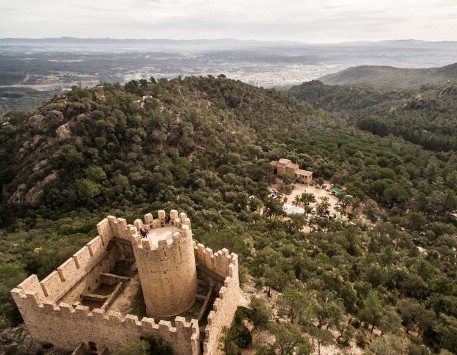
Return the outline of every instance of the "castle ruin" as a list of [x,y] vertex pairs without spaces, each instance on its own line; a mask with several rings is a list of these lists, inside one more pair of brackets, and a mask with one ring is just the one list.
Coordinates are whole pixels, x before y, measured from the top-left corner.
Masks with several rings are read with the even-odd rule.
[[[210,249],[193,241],[190,221],[185,214],[172,210],[168,216],[161,210],[155,220],[151,214],[145,214],[144,221],[136,219],[133,225],[128,225],[125,219],[109,216],[97,224],[98,235],[48,276],[41,281],[33,274],[11,291],[13,297],[21,313],[30,335],[43,343],[50,343],[61,349],[73,350],[82,343],[96,344],[98,349],[114,349],[118,343],[138,340],[142,335],[164,340],[176,354],[217,354],[222,328],[230,326],[239,301],[238,256],[223,249],[215,253]],[[144,310],[136,309],[131,305],[144,303]],[[148,232],[140,235],[145,226]]]

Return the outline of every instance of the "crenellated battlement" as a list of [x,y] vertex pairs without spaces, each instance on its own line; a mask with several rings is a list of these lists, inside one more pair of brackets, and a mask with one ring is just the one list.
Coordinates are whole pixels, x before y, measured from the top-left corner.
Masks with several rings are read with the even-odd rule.
[[159,210],[156,220],[151,213],[144,214],[144,222],[140,219],[135,220],[134,224],[138,231],[144,226],[147,226],[149,229],[165,227],[166,226],[174,226],[181,227],[181,225],[186,225],[191,226],[190,220],[187,216],[186,213],[182,212],[179,215],[177,210],[171,210],[169,216],[167,216],[165,210]]
[[144,216],[144,222],[138,218],[134,223],[137,233],[133,238],[133,248],[137,265],[148,316],[171,317],[188,310],[195,302],[195,297],[197,289],[197,276],[190,221],[185,213],[178,214],[177,210],[172,210],[168,217],[164,210],[159,210],[156,220],[150,212]]
[[[192,233],[188,225],[182,225],[175,230],[170,232],[170,237],[166,239],[155,240],[155,238],[150,236],[152,233],[149,234],[147,238],[143,238],[141,235],[137,235],[133,236],[133,245],[138,248],[147,250],[152,251],[166,252],[172,248],[176,245],[183,242],[192,241]],[[167,228],[167,226],[161,228]]]
[[97,236],[76,253],[40,282],[36,275],[31,275],[16,287],[26,292],[28,291],[37,292],[38,299],[42,301],[47,300],[53,300],[61,295],[78,280],[87,274],[87,272],[100,262],[102,258],[107,255],[100,236]]
[[109,322],[113,325],[116,323],[126,323],[140,327],[151,329],[161,330],[167,332],[175,332],[179,329],[191,329],[192,332],[197,332],[198,327],[194,321],[186,322],[185,318],[179,316],[174,319],[175,326],[173,326],[171,321],[161,320],[157,323],[153,318],[143,317],[140,321],[137,316],[129,314],[123,316],[120,312],[106,311],[102,309],[96,308],[91,311],[89,307],[81,305],[74,306],[61,302],[58,306],[55,302],[49,301],[41,302],[37,296],[37,292],[25,292],[18,288],[14,288],[11,292],[15,300],[20,299],[21,304],[39,309],[42,314],[45,315],[60,317],[64,316],[79,317],[79,318],[90,317],[94,319],[101,319]]
[[115,237],[129,241],[137,232],[136,228],[132,225],[128,225],[125,219],[121,218],[117,218],[114,216],[109,216],[97,224],[97,229],[100,236],[102,238],[103,244],[106,247],[111,239]]
[[[34,316],[26,318],[27,325],[32,335],[42,341],[48,341],[62,348],[74,348],[81,342],[90,339],[97,339],[97,345],[114,349],[118,342],[130,340],[148,334],[167,341],[177,353],[187,354],[198,354],[198,346],[199,332],[198,323],[195,319],[188,323],[184,317],[176,317],[173,325],[171,321],[160,320],[157,324],[154,319],[146,317],[139,320],[137,316],[129,314],[123,316],[120,312],[106,311],[98,308],[91,310],[86,306],[79,305],[75,307],[65,303],[56,304],[50,301],[41,302],[38,298],[36,291],[25,291],[18,288],[12,289],[12,294],[21,311]],[[70,325],[69,337],[65,336],[66,329],[61,323]],[[78,332],[71,331],[72,327],[77,327]],[[61,336],[56,337],[57,333]]]
[[[171,210],[168,219],[164,210],[158,210],[158,218],[154,219],[152,213],[145,214],[144,218],[144,222],[140,219],[135,219],[134,224],[137,233],[132,236],[134,244],[134,246],[147,250],[156,251],[166,251],[174,246],[173,244],[178,243],[187,238],[192,238],[192,234],[190,220],[185,213],[180,213],[179,216],[177,210]],[[172,228],[176,228],[170,233],[171,237],[164,239],[154,238],[155,231],[164,228]],[[142,237],[140,232],[145,226],[148,232],[147,238]]]
[[203,244],[199,243],[197,244],[194,240],[194,250],[197,264],[203,265],[205,267],[216,272],[218,274],[223,277],[229,276],[233,278],[235,270],[235,264],[236,266],[236,273],[238,273],[237,264],[238,266],[238,255],[234,253],[230,254],[228,250],[225,248],[215,253],[210,248],[206,248]]
[[238,263],[238,254],[231,253],[225,248],[215,253],[210,248],[206,248],[203,244],[194,243],[194,249],[196,258],[196,262],[224,277],[224,282],[222,287],[220,288],[219,293],[213,304],[212,309],[208,315],[207,320],[207,325],[205,329],[204,354],[211,354],[212,349],[217,349],[221,332],[224,326],[229,326],[235,312],[238,306],[240,293],[239,286]]
[[[138,219],[130,226],[125,219],[109,216],[97,224],[98,235],[40,282],[36,275],[32,275],[19,284],[11,292],[31,335],[42,342],[49,342],[62,349],[73,349],[81,342],[94,341],[98,346],[114,349],[119,342],[131,341],[147,335],[162,339],[169,344],[176,354],[200,354],[200,331],[197,318],[187,322],[185,318],[176,315],[183,314],[194,304],[197,297],[197,264],[207,269],[204,277],[215,280],[211,287],[216,287],[217,296],[208,315],[203,346],[205,354],[217,353],[222,328],[231,324],[239,299],[238,256],[225,249],[215,252],[193,241],[191,223],[186,214],[172,210],[168,215],[161,209],[155,218],[151,213],[146,214],[143,221]],[[92,309],[80,303],[89,297],[99,296],[96,292],[103,279],[112,272],[117,261],[124,262],[129,252],[126,248],[130,250],[130,258],[136,262],[141,287],[143,292],[148,316],[140,319],[136,315],[119,313],[112,302],[122,290],[122,283],[130,283],[130,278],[118,276],[119,282],[101,307]],[[146,226],[148,231],[146,238],[142,238],[141,229]]]

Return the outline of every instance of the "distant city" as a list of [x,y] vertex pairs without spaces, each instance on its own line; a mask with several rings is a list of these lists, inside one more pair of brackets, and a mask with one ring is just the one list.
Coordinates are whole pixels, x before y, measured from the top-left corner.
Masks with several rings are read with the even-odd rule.
[[71,38],[37,40],[19,39],[0,39],[0,72],[16,74],[16,80],[0,81],[1,87],[20,87],[44,90],[67,89],[73,85],[92,86],[102,82],[117,82],[124,83],[132,79],[167,78],[195,75],[224,75],[253,85],[267,87],[286,87],[319,78],[324,75],[337,72],[356,65],[383,65],[414,68],[443,66],[455,62],[457,57],[457,42],[391,41],[312,45],[298,42],[273,42],[222,40],[206,40],[185,41],[163,40],[88,40]]

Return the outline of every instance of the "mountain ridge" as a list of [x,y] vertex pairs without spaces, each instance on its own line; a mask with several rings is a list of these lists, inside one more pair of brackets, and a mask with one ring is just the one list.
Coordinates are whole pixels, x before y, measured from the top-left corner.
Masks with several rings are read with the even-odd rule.
[[446,83],[457,80],[457,63],[453,63],[442,67],[422,68],[402,68],[390,66],[377,66],[367,65],[352,67],[336,73],[325,75],[318,79],[326,84],[335,85],[340,85],[353,84],[371,86],[381,88],[410,88],[428,84],[437,85]]

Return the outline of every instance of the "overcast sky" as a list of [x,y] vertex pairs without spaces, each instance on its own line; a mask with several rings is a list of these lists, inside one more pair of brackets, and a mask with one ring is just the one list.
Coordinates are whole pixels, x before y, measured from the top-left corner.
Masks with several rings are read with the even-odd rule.
[[11,37],[26,37],[33,38],[69,36],[91,38],[109,37],[114,38],[158,38],[189,39],[204,38],[208,39],[225,38],[271,40],[290,40],[315,43],[361,40],[412,39],[433,40],[457,40],[457,0],[235,0],[215,1],[191,0],[0,0],[0,38]]

